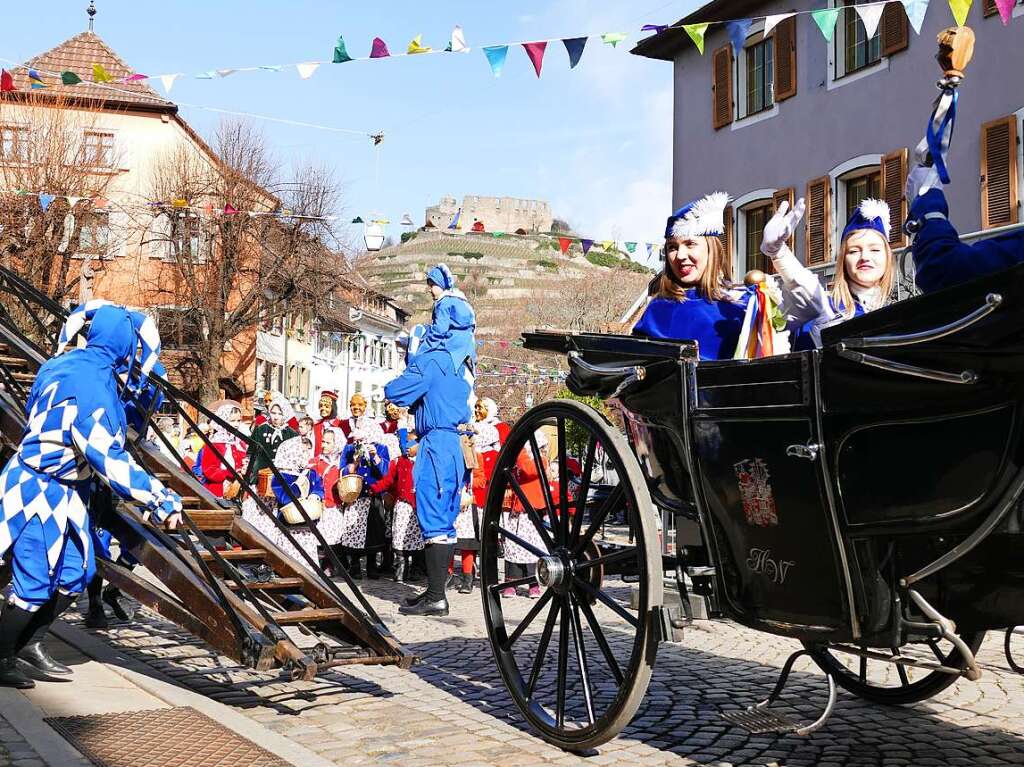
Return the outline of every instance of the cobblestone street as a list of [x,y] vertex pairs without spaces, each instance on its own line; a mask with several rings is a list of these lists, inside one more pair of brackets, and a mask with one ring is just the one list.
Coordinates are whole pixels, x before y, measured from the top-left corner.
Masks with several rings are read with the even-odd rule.
[[[405,618],[397,613],[397,603],[412,587],[384,581],[365,581],[363,589],[399,640],[422,660],[408,672],[395,667],[348,667],[328,673],[314,682],[294,682],[242,668],[171,624],[145,613],[138,623],[92,633],[185,686],[228,705],[337,764],[461,765],[605,764],[858,765],[1024,765],[1024,677],[1010,673],[1002,656],[1002,634],[989,634],[981,653],[984,676],[979,683],[961,681],[929,702],[893,708],[863,702],[841,691],[836,710],[824,730],[808,737],[752,736],[723,722],[718,713],[756,702],[766,696],[795,643],[747,630],[726,622],[702,622],[687,631],[683,644],[662,644],[648,695],[631,725],[616,739],[583,758],[547,745],[529,731],[500,681],[485,635],[478,591],[469,596],[452,595],[452,614],[444,619]],[[807,721],[818,715],[825,700],[824,677],[806,661],[799,662],[785,697],[799,704],[793,713]],[[508,608],[524,614],[533,602],[510,599]],[[81,626],[76,613],[67,620]]]

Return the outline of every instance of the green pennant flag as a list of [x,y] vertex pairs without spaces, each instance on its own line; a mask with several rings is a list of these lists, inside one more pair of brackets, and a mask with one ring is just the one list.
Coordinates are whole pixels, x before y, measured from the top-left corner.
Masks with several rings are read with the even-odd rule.
[[701,55],[704,53],[704,39],[706,31],[710,24],[708,23],[693,24],[683,25],[683,28],[695,44]]
[[505,232],[501,231],[496,231],[491,233],[494,238],[500,238],[505,236]]
[[81,78],[77,74],[72,71],[65,71],[61,73],[61,80],[64,85],[75,85],[82,82]]
[[812,11],[812,17],[827,42],[831,42],[840,11],[842,9],[837,8]]
[[612,47],[616,47],[618,43],[626,39],[627,35],[624,33],[605,33],[601,35],[603,43],[612,45]]
[[363,219],[359,216],[357,216],[350,222],[353,224],[361,224],[365,223]]
[[344,63],[353,60],[351,56],[347,52],[346,45],[343,36],[339,36],[338,40],[334,50],[332,63]]
[[626,241],[624,244],[626,249],[630,254],[634,254],[636,250],[637,246],[637,242]]

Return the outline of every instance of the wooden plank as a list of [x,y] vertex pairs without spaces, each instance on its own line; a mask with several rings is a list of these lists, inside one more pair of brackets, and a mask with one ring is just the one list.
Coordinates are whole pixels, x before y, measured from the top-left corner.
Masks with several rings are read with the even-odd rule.
[[[247,548],[239,550],[225,550],[216,552],[225,560],[240,560],[263,559],[268,551],[262,548]],[[200,552],[203,559],[209,561],[213,560],[213,555],[209,552],[204,550]]]
[[[254,591],[258,590],[262,591],[275,590],[301,589],[304,582],[302,578],[279,578],[269,581],[252,581],[244,583],[247,588]],[[233,590],[239,589],[239,584],[232,580],[226,580],[224,585]]]
[[295,625],[301,623],[316,623],[342,620],[348,613],[340,608],[319,608],[317,609],[306,609],[294,611],[278,612],[272,613],[273,619],[280,625]]
[[212,531],[229,531],[234,520],[235,512],[231,510],[201,509],[196,510],[189,510],[189,516],[201,530],[209,532]]

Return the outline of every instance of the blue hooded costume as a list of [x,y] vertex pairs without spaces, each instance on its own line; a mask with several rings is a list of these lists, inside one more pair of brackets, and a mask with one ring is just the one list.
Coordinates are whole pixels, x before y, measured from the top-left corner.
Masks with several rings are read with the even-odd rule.
[[942,191],[934,187],[916,198],[911,206],[910,219],[920,225],[912,246],[917,284],[925,293],[932,292],[1010,267],[1024,261],[1024,232],[1014,232],[971,244],[961,242],[958,233],[948,219],[948,204]]
[[458,370],[468,361],[468,370],[472,373],[475,367],[476,355],[475,330],[476,325],[474,311],[463,293],[455,288],[455,279],[449,268],[443,263],[435,266],[427,272],[427,280],[441,288],[445,293],[434,303],[431,324],[427,326],[419,347],[419,352],[442,351],[450,355],[453,366]]
[[466,469],[458,429],[460,424],[468,423],[471,417],[468,402],[471,387],[464,376],[465,361],[457,367],[453,362],[453,354],[449,348],[426,350],[421,345],[418,351],[409,354],[405,371],[384,387],[385,397],[396,405],[409,408],[414,417],[419,448],[413,470],[413,478],[417,500],[416,511],[426,542],[455,541],[454,523],[459,511],[461,489],[466,480]]
[[[181,499],[138,465],[125,449],[129,426],[126,405],[118,391],[118,375],[126,376],[128,393],[139,395],[147,390],[147,374],[154,369],[160,344],[154,326],[145,316],[105,302],[91,302],[72,313],[62,333],[58,355],[42,364],[26,402],[27,425],[20,444],[0,475],[0,555],[13,561],[13,604],[34,612],[59,590],[67,595],[81,592],[93,575],[95,565],[88,511],[90,481],[97,476],[122,497],[137,504],[158,523],[181,508]],[[59,353],[90,319],[86,347]],[[136,348],[142,344],[143,364],[137,365]],[[148,389],[149,402],[158,395],[155,389]]]

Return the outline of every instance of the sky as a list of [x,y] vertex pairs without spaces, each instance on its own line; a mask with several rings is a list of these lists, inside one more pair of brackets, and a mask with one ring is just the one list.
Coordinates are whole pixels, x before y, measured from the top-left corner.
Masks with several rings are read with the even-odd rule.
[[[643,23],[672,23],[700,4],[691,0],[482,2],[478,0],[342,2],[303,0],[171,0],[160,4],[135,0],[98,0],[95,30],[134,70],[151,75],[182,72],[170,95],[187,121],[208,136],[225,116],[201,107],[247,113],[385,136],[377,159],[368,136],[257,120],[282,163],[325,162],[343,183],[346,218],[378,213],[393,221],[388,233],[397,237],[399,218],[407,211],[421,225],[424,208],[446,195],[508,196],[549,200],[556,216],[567,219],[583,237],[658,242],[671,204],[672,65],[630,55]],[[86,29],[86,0],[54,0],[42,14],[34,3],[4,3],[0,28],[0,59],[21,62]],[[398,58],[322,66],[306,81],[291,67],[200,81],[191,75],[214,69],[330,60],[337,37],[343,35],[351,56],[366,56],[375,35],[385,40],[392,52],[404,51],[412,38],[422,33],[424,45],[444,48],[455,24],[462,25],[471,53]],[[502,76],[494,79],[480,45],[599,34],[624,31],[630,36],[615,48],[590,38],[580,64],[571,71],[561,42],[549,43],[540,80],[521,46],[510,47]]]

